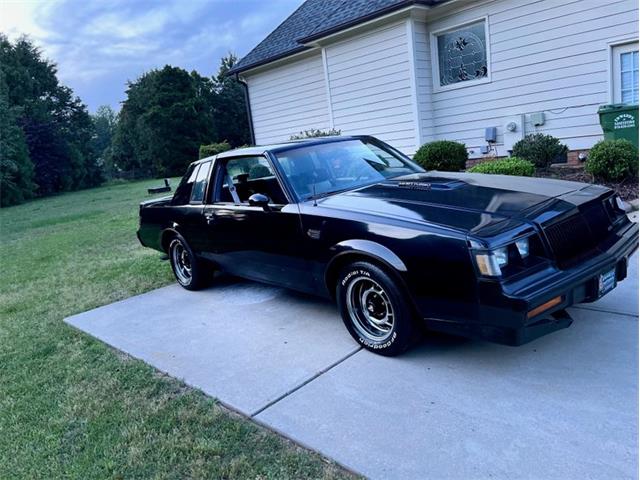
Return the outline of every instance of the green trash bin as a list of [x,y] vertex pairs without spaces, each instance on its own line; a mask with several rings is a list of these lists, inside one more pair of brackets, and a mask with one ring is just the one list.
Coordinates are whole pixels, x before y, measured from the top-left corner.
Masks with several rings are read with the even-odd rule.
[[639,146],[638,113],[638,105],[615,104],[601,106],[598,110],[600,121],[604,134],[605,139],[619,139],[623,138],[629,140],[637,147]]

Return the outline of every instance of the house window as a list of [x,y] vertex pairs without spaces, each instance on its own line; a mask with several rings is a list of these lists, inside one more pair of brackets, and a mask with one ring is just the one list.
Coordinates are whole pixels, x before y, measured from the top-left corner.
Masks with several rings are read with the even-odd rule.
[[639,61],[638,56],[638,43],[619,45],[613,47],[613,100],[615,103],[634,104],[638,104],[639,98],[639,85],[638,74],[639,70],[638,65]]
[[485,19],[446,31],[434,34],[436,41],[439,82],[440,87],[489,79],[489,62],[486,21]]
[[620,56],[621,70],[620,74],[621,78],[621,99],[622,103],[638,103],[638,51],[622,53]]

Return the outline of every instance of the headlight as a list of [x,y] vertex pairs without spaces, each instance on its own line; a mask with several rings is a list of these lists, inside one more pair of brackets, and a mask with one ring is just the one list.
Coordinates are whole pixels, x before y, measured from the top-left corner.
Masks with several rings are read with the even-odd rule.
[[515,243],[521,258],[526,258],[529,254],[529,241],[528,237],[523,239],[517,240]]
[[484,247],[479,243],[472,240],[470,244],[475,262],[480,273],[484,276],[498,277],[502,275],[502,271],[509,263],[509,253],[510,249],[515,255],[515,248],[522,259],[527,258],[530,253],[530,242],[528,237],[517,240],[513,243],[502,247],[489,250]]
[[493,253],[495,257],[499,267],[502,267],[508,264],[508,249],[507,247],[503,247],[494,250]]

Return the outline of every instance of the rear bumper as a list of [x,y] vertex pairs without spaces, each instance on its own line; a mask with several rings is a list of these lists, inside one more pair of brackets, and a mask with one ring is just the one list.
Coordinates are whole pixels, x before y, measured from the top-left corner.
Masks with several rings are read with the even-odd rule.
[[[540,273],[531,281],[524,280],[512,285],[506,285],[495,282],[480,286],[476,318],[460,322],[426,320],[428,326],[436,330],[478,338],[509,345],[521,345],[544,335],[571,325],[572,319],[565,309],[576,304],[595,301],[599,298],[598,281],[600,275],[613,269],[618,283],[627,277],[629,256],[638,248],[638,225],[631,223],[623,227],[617,232],[618,240],[607,248],[591,258],[569,269],[563,270],[552,268]],[[527,314],[559,296],[561,301],[533,316]]]

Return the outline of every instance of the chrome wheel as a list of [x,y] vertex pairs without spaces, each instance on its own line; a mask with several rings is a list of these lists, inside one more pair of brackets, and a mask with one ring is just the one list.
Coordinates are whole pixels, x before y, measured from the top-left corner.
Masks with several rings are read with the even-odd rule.
[[186,285],[190,284],[192,277],[192,265],[191,256],[183,244],[179,240],[175,240],[172,245],[171,252],[172,263],[173,263],[175,273],[180,283]]
[[394,322],[394,310],[388,295],[379,283],[366,276],[359,276],[351,281],[346,292],[346,300],[348,312],[352,322],[359,334],[370,340],[377,342],[386,340],[392,334]]

